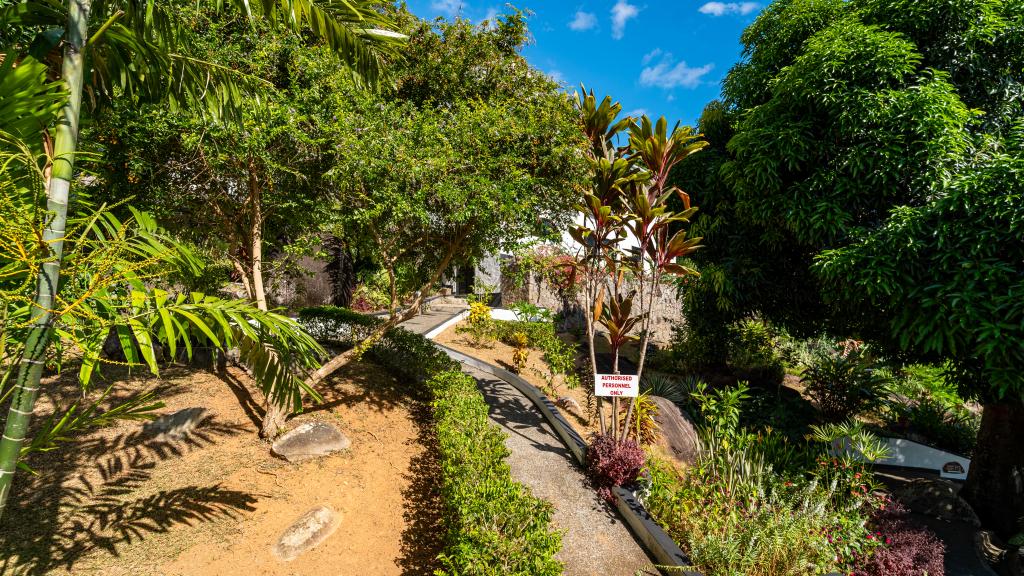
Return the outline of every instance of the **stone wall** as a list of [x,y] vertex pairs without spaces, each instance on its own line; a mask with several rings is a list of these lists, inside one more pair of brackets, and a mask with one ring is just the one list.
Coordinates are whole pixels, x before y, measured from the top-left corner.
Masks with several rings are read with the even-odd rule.
[[332,279],[326,269],[328,262],[310,257],[302,257],[298,262],[298,267],[307,272],[297,277],[268,275],[267,282],[267,293],[271,306],[278,307],[284,307],[293,311],[304,307],[330,304],[332,299]]
[[[564,299],[544,281],[540,277],[531,275],[522,286],[514,286],[508,278],[502,277],[502,302],[505,307],[524,301],[560,313],[567,311],[567,324],[563,327],[570,330],[585,325],[581,296]],[[668,344],[671,339],[673,326],[683,322],[682,303],[677,297],[675,286],[663,284],[652,308],[652,343],[660,345]],[[626,291],[630,289],[627,282]]]

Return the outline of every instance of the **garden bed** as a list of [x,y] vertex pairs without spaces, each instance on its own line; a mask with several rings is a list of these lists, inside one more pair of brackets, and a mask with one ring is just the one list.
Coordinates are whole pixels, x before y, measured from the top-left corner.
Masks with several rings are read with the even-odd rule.
[[[257,438],[256,409],[247,399],[245,376],[232,369],[224,380],[208,372],[177,368],[165,371],[162,380],[125,379],[120,389],[139,389],[144,384],[157,387],[167,414],[186,407],[205,407],[210,415],[187,441],[158,442],[142,434],[140,423],[126,423],[93,432],[64,449],[31,460],[40,476],[23,475],[4,521],[21,529],[5,531],[0,540],[5,556],[2,573],[145,574],[431,574],[444,541],[440,523],[440,496],[433,478],[440,474],[433,428],[425,403],[408,397],[405,385],[372,363],[351,365],[322,387],[326,402],[289,423],[321,419],[335,423],[353,442],[349,451],[294,466],[270,455],[267,444]],[[328,540],[287,564],[273,557],[270,549],[284,530],[302,514],[317,505],[327,505],[340,515],[339,527]],[[68,377],[61,389],[74,394],[74,384]]]

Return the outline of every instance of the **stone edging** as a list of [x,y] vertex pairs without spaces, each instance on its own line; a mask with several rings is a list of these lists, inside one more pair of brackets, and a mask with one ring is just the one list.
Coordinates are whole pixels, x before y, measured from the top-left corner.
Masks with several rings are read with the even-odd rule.
[[[444,346],[435,342],[438,347],[452,358],[505,381],[512,385],[534,403],[581,466],[585,466],[586,443],[571,426],[551,400],[538,389],[521,377],[477,358]],[[644,547],[659,565],[674,567],[688,566],[689,562],[685,554],[654,520],[631,492],[618,486],[613,491],[616,506]],[[701,576],[698,572],[671,570],[670,574],[688,576]]]

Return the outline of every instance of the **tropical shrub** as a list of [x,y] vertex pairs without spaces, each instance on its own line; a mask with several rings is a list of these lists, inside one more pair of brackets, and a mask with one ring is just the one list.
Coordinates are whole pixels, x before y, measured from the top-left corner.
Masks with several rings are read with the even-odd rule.
[[359,284],[355,290],[352,297],[352,308],[356,311],[364,313],[386,310],[390,301],[386,293],[375,287],[365,284]]
[[882,444],[857,424],[814,426],[809,441],[798,443],[767,429],[753,435],[739,425],[746,394],[745,387],[709,391],[702,385],[694,394],[706,424],[701,430],[702,448],[696,462],[682,473],[670,464],[653,458],[648,465],[648,488],[642,491],[642,501],[657,520],[690,556],[695,568],[707,576],[744,574],[765,576],[814,575],[836,570],[848,573],[882,544],[867,526],[870,515],[880,504],[869,468],[835,448],[848,444],[871,460],[882,455]]
[[612,488],[631,484],[638,479],[645,463],[645,454],[641,447],[633,440],[628,438],[620,441],[615,440],[611,435],[602,435],[598,434],[593,436],[587,450],[587,471],[600,496],[609,502],[614,499]]
[[937,447],[970,456],[974,449],[980,424],[980,415],[970,409],[967,403],[960,396],[955,385],[946,380],[943,366],[910,365],[903,368],[895,379],[892,389],[898,400],[888,403],[884,416],[887,428],[899,434],[912,434]]
[[522,333],[526,335],[530,346],[536,349],[541,349],[545,340],[555,336],[554,325],[547,322],[494,320],[494,335],[497,340],[509,345],[514,345],[513,340],[513,336],[517,333]]
[[513,370],[516,374],[520,374],[525,367],[529,356],[528,343],[528,339],[525,333],[521,332],[517,332],[513,335],[512,340],[514,349],[512,361]]
[[494,321],[491,317],[491,308],[481,301],[473,301],[470,306],[470,312],[465,325],[459,328],[460,332],[468,333],[472,339],[473,345],[480,347],[485,345],[493,339],[494,335]]
[[927,442],[943,449],[969,456],[974,450],[981,419],[979,415],[961,406],[951,407],[931,397],[921,397],[908,403],[891,403],[885,415],[887,428],[896,432],[905,434],[911,432],[921,437]]
[[352,346],[368,337],[377,326],[381,324],[382,320],[350,309],[332,306],[317,306],[300,309],[297,316],[299,322],[307,332],[317,340],[324,343],[348,347]]
[[538,322],[550,322],[554,319],[550,310],[543,308],[531,303],[523,301],[510,306],[510,309],[514,311],[519,321]]
[[871,537],[879,542],[879,545],[854,572],[855,576],[944,576],[945,545],[932,531],[911,522],[906,510],[897,502],[892,501],[873,515],[870,523]]
[[784,364],[776,351],[776,339],[774,331],[763,321],[748,319],[740,322],[732,329],[733,333],[728,348],[728,364],[733,373],[738,379],[762,386],[778,385],[783,379],[785,372]]
[[539,376],[543,377],[548,388],[553,390],[556,377],[561,376],[563,384],[568,388],[573,389],[579,384],[579,379],[575,372],[576,346],[563,340],[556,334],[554,324],[549,322],[517,321],[509,321],[493,320],[492,325],[494,337],[505,344],[517,347],[516,334],[524,334],[530,346],[543,352],[543,359],[548,368],[546,373],[540,372]]
[[[659,440],[660,428],[655,418],[658,412],[658,407],[647,393],[641,392],[635,401],[633,413],[629,415],[630,421],[624,428],[627,432],[627,436],[630,436],[642,446],[651,446]],[[628,411],[625,407],[620,407],[620,422],[625,419]]]
[[849,344],[818,352],[814,360],[805,370],[802,381],[807,386],[807,393],[816,403],[823,417],[830,421],[840,421],[879,407],[888,396],[891,379],[874,360],[866,346]]
[[640,383],[640,391],[650,396],[656,396],[664,398],[678,405],[689,405],[692,399],[691,395],[696,389],[700,381],[696,377],[681,378],[662,373],[647,371],[642,377]]

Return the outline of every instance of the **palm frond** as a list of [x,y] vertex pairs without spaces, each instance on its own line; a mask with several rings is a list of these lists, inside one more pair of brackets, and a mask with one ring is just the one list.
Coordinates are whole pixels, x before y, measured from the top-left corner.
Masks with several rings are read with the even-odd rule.
[[29,55],[16,62],[14,55],[6,55],[0,62],[0,125],[11,137],[38,142],[40,133],[51,124],[66,98],[66,93],[61,82],[49,82],[46,77],[47,67]]

